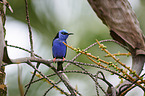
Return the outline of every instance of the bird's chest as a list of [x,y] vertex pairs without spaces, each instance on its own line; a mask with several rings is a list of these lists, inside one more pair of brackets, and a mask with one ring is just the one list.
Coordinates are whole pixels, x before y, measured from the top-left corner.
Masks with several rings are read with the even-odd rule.
[[58,41],[53,42],[54,47],[63,48],[67,47],[63,44],[63,42],[67,43],[64,41],[56,40]]
[[52,46],[53,50],[53,53],[54,57],[65,57],[66,51],[66,46],[62,43],[65,41],[56,40],[58,41],[54,41],[53,44],[53,48]]

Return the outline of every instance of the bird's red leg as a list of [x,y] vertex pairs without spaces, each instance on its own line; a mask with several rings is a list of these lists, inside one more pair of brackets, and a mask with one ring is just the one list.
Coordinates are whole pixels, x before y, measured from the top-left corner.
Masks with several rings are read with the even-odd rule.
[[64,56],[63,58],[63,62],[65,60]]
[[55,62],[56,58],[55,59],[54,57],[53,62]]

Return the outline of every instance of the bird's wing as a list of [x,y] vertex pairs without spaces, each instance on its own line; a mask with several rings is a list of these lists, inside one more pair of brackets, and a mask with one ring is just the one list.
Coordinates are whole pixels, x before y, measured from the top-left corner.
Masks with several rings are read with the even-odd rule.
[[[52,42],[52,46],[53,48],[53,43],[55,39],[59,38],[59,31],[53,40]],[[56,58],[54,56],[53,54],[53,58]]]
[[53,41],[58,38],[59,38],[59,32],[58,32],[54,39],[53,40]]

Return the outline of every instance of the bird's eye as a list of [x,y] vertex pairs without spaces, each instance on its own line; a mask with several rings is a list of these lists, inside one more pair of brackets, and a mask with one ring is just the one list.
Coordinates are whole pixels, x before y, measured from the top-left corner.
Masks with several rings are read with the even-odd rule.
[[64,32],[60,33],[63,35],[67,35],[68,34]]

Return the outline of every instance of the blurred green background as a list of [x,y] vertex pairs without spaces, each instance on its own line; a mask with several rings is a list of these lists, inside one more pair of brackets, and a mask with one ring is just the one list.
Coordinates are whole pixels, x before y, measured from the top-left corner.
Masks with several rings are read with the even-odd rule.
[[[96,39],[101,40],[107,39],[111,39],[108,28],[104,25],[103,25],[101,21],[96,15],[91,8],[87,0],[28,0],[31,25],[33,32],[34,48],[34,52],[41,56],[45,59],[52,59],[52,53],[51,49],[52,45],[52,41],[55,36],[59,30],[64,29],[70,32],[74,32],[74,35],[68,38],[68,44],[74,47],[84,49],[90,45],[95,42]],[[24,0],[8,0],[8,1],[12,7],[14,12],[12,13],[7,9],[6,32],[6,39],[9,44],[20,46],[25,48],[30,49],[28,29],[26,24],[25,5]],[[21,81],[24,87],[28,83],[31,77],[33,69],[27,65],[23,64],[17,65],[12,65],[6,66],[6,84],[8,87],[8,96],[20,96],[18,85],[18,72],[21,76]],[[87,76],[78,74],[67,74],[68,77],[72,86],[75,87],[77,86],[79,91],[85,96],[94,96],[96,95],[94,82]],[[141,28],[145,33],[145,11],[144,13],[145,7],[145,0],[129,0],[135,12],[140,23]],[[50,85],[45,82],[41,81],[32,85],[30,88],[27,96],[42,96],[50,86]],[[18,49],[8,47],[9,56],[13,59],[22,57],[31,56],[27,53]],[[123,52],[128,52],[116,44],[112,43],[104,43],[108,49],[112,53],[117,53],[118,51]],[[103,60],[111,61],[110,58],[104,58],[105,53],[99,50],[98,46],[95,46],[89,50],[92,54],[96,56],[100,56]],[[110,76],[107,72],[103,71],[107,78],[115,87],[120,81],[117,76]],[[143,91],[138,88],[136,88],[125,96],[143,96]],[[49,74],[53,73],[47,66],[41,65],[39,69],[45,74]],[[122,62],[127,64],[127,66],[131,66],[131,57],[119,57]],[[73,50],[68,49],[67,55],[66,59],[71,60],[76,54]],[[62,96],[58,90],[54,89],[47,94],[47,96]],[[77,60],[83,62],[91,63],[85,56],[81,55]],[[95,73],[100,69],[87,68],[91,73]],[[79,69],[72,65],[67,68],[72,70],[72,69],[76,70]],[[59,79],[55,76],[51,78],[53,81],[57,81]],[[100,82],[104,89],[106,89],[104,82]],[[59,86],[66,89],[62,83],[60,83]],[[22,71],[18,71],[18,65],[21,70]]]

